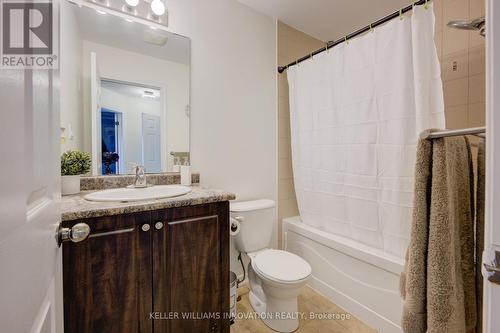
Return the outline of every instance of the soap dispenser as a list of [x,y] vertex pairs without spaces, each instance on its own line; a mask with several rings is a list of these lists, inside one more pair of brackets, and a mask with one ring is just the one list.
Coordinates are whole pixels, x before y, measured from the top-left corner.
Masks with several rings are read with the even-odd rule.
[[181,177],[181,185],[188,186],[192,185],[191,180],[191,166],[186,164],[187,165],[182,165],[180,169]]

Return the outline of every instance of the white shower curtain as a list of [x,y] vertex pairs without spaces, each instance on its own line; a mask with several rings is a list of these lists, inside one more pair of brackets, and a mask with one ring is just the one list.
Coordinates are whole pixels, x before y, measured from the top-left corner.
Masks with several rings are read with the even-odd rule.
[[301,217],[304,223],[335,234],[345,236],[402,258],[408,243],[413,194],[413,174],[418,134],[426,128],[444,128],[444,106],[439,62],[433,39],[434,31],[434,15],[431,3],[428,8],[415,7],[411,18],[395,19],[358,38],[353,39],[288,70],[290,101],[292,150],[294,182]]

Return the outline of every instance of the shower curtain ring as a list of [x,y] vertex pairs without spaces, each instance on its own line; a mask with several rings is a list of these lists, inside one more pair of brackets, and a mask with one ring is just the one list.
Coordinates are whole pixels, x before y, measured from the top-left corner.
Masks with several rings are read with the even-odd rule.
[[348,46],[349,42],[347,38],[347,36],[345,36],[344,39],[345,42]]
[[428,0],[425,0],[424,8],[427,9],[428,9],[429,5],[429,4]]
[[325,50],[328,54],[329,53],[328,44],[328,42],[326,42],[325,45]]
[[374,32],[372,25],[371,23],[369,26],[370,30],[370,32]]
[[403,11],[404,10],[400,9],[399,14],[400,20],[403,20],[404,16],[403,15]]

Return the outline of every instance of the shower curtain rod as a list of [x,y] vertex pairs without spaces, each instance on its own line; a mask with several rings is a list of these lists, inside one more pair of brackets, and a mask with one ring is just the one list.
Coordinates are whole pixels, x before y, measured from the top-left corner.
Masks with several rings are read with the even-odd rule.
[[413,9],[414,6],[419,5],[423,5],[429,2],[431,0],[419,0],[408,6],[383,18],[348,35],[342,38],[335,41],[328,41],[324,47],[313,52],[312,53],[294,61],[285,66],[278,66],[278,73],[283,73],[287,69],[292,66],[296,65],[318,54],[328,50],[335,46],[347,41],[352,38],[371,30],[375,27],[385,23]]
[[434,131],[430,130],[426,130],[421,133],[420,136],[421,139],[431,139],[447,137],[466,135],[474,135],[483,134],[487,131],[485,127],[476,127],[474,128],[469,128],[453,130]]

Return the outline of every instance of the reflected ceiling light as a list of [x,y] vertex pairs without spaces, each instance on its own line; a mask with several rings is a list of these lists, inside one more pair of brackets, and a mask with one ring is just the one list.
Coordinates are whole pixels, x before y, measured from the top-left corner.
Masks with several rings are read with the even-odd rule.
[[108,13],[104,12],[106,11],[96,10],[96,12],[102,15],[106,15]]
[[144,98],[152,98],[152,99],[156,98],[154,91],[148,90],[144,90],[142,96]]
[[126,18],[125,21],[132,23],[133,23],[133,20],[131,19]]
[[162,0],[153,0],[151,3],[151,9],[155,15],[160,16],[164,14],[165,12],[165,6]]
[[134,7],[138,5],[140,0],[125,0],[125,1],[127,4],[128,5],[132,7]]

